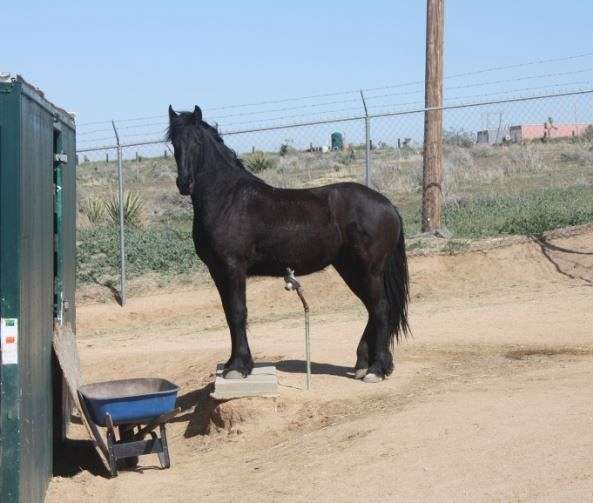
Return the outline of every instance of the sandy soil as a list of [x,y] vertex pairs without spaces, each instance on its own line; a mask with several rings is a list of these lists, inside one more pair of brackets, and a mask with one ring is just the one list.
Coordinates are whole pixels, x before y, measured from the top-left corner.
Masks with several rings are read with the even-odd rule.
[[[302,279],[312,312],[313,389],[304,392],[304,344],[302,312],[296,295],[284,291],[282,280],[256,280],[249,283],[250,341],[256,360],[277,363],[281,387],[278,399],[244,399],[218,403],[209,398],[214,365],[226,358],[230,343],[217,294],[209,281],[189,288],[133,298],[124,310],[112,303],[83,305],[78,310],[78,333],[84,379],[88,382],[133,376],[162,376],[180,384],[183,413],[168,426],[173,468],[158,470],[156,456],[141,457],[140,470],[121,472],[117,479],[107,479],[86,442],[76,442],[60,455],[60,475],[53,478],[47,499],[50,503],[86,502],[321,501],[593,501],[593,289],[593,229],[587,228],[543,241],[515,240],[483,246],[459,255],[437,254],[411,257],[412,292],[411,317],[414,336],[398,346],[396,371],[390,379],[374,385],[353,380],[349,375],[365,320],[365,312],[332,269]],[[80,427],[75,425],[70,435],[80,437]]]

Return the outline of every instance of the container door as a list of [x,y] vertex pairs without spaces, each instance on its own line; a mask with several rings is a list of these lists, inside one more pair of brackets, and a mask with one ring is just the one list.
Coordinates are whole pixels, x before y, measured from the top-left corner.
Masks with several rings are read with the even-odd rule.
[[54,126],[53,148],[54,154],[54,261],[54,319],[57,324],[62,325],[64,321],[63,269],[63,205],[64,201],[63,192],[63,165],[68,161],[63,151],[61,124],[55,121]]

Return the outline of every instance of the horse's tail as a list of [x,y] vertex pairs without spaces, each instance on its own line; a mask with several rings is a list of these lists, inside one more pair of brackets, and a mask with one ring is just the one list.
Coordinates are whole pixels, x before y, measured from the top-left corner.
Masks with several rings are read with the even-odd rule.
[[391,254],[388,258],[384,275],[384,284],[389,307],[389,329],[391,346],[395,341],[399,342],[401,335],[406,336],[410,331],[408,320],[409,284],[409,277],[405,245],[403,221],[399,213],[396,208],[396,212],[399,219],[400,227],[399,237]]

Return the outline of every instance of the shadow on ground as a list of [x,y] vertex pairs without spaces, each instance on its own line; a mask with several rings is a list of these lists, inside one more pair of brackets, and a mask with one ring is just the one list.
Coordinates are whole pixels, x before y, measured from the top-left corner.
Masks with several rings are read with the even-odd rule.
[[[354,368],[325,363],[311,362],[311,373],[314,374],[329,375],[341,377],[353,377],[353,369]],[[282,360],[276,364],[277,369],[283,372],[292,373],[306,373],[306,362],[303,360]]]
[[177,398],[176,406],[181,408],[182,414],[174,418],[169,422],[187,422],[187,427],[184,433],[184,438],[189,438],[201,435],[208,435],[214,416],[213,412],[222,401],[213,399],[210,395],[214,389],[214,384],[210,383],[202,388],[187,393]]
[[54,446],[53,461],[53,472],[54,476],[65,477],[72,477],[84,471],[88,471],[94,475],[109,478],[109,474],[101,461],[91,440],[66,440],[62,442],[56,442]]
[[111,293],[115,301],[122,307],[122,300],[121,295],[119,291],[115,286],[111,280],[103,282],[99,281],[93,274],[90,274],[89,277],[94,283],[98,285],[108,289]]
[[593,287],[593,280],[587,277],[575,273],[573,269],[574,269],[575,264],[571,262],[568,263],[572,265],[563,264],[553,256],[553,253],[560,254],[593,256],[593,252],[582,251],[570,249],[558,246],[548,242],[545,237],[541,236],[537,237],[532,237],[533,241],[538,244],[544,257],[552,264],[558,273],[571,279],[580,280]]

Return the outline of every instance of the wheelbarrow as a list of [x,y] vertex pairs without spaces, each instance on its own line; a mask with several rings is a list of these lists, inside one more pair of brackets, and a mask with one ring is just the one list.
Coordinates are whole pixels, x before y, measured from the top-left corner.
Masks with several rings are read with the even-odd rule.
[[[77,388],[91,421],[96,425],[107,428],[107,447],[110,472],[113,477],[118,475],[117,466],[118,460],[123,460],[128,467],[133,468],[138,465],[138,456],[157,453],[162,469],[170,468],[170,458],[168,449],[165,423],[179,413],[180,409],[174,409],[179,387],[167,380],[155,378],[139,378],[112,381],[83,385]],[[119,434],[119,440],[116,436],[116,427]],[[155,431],[158,427],[160,436]]]

